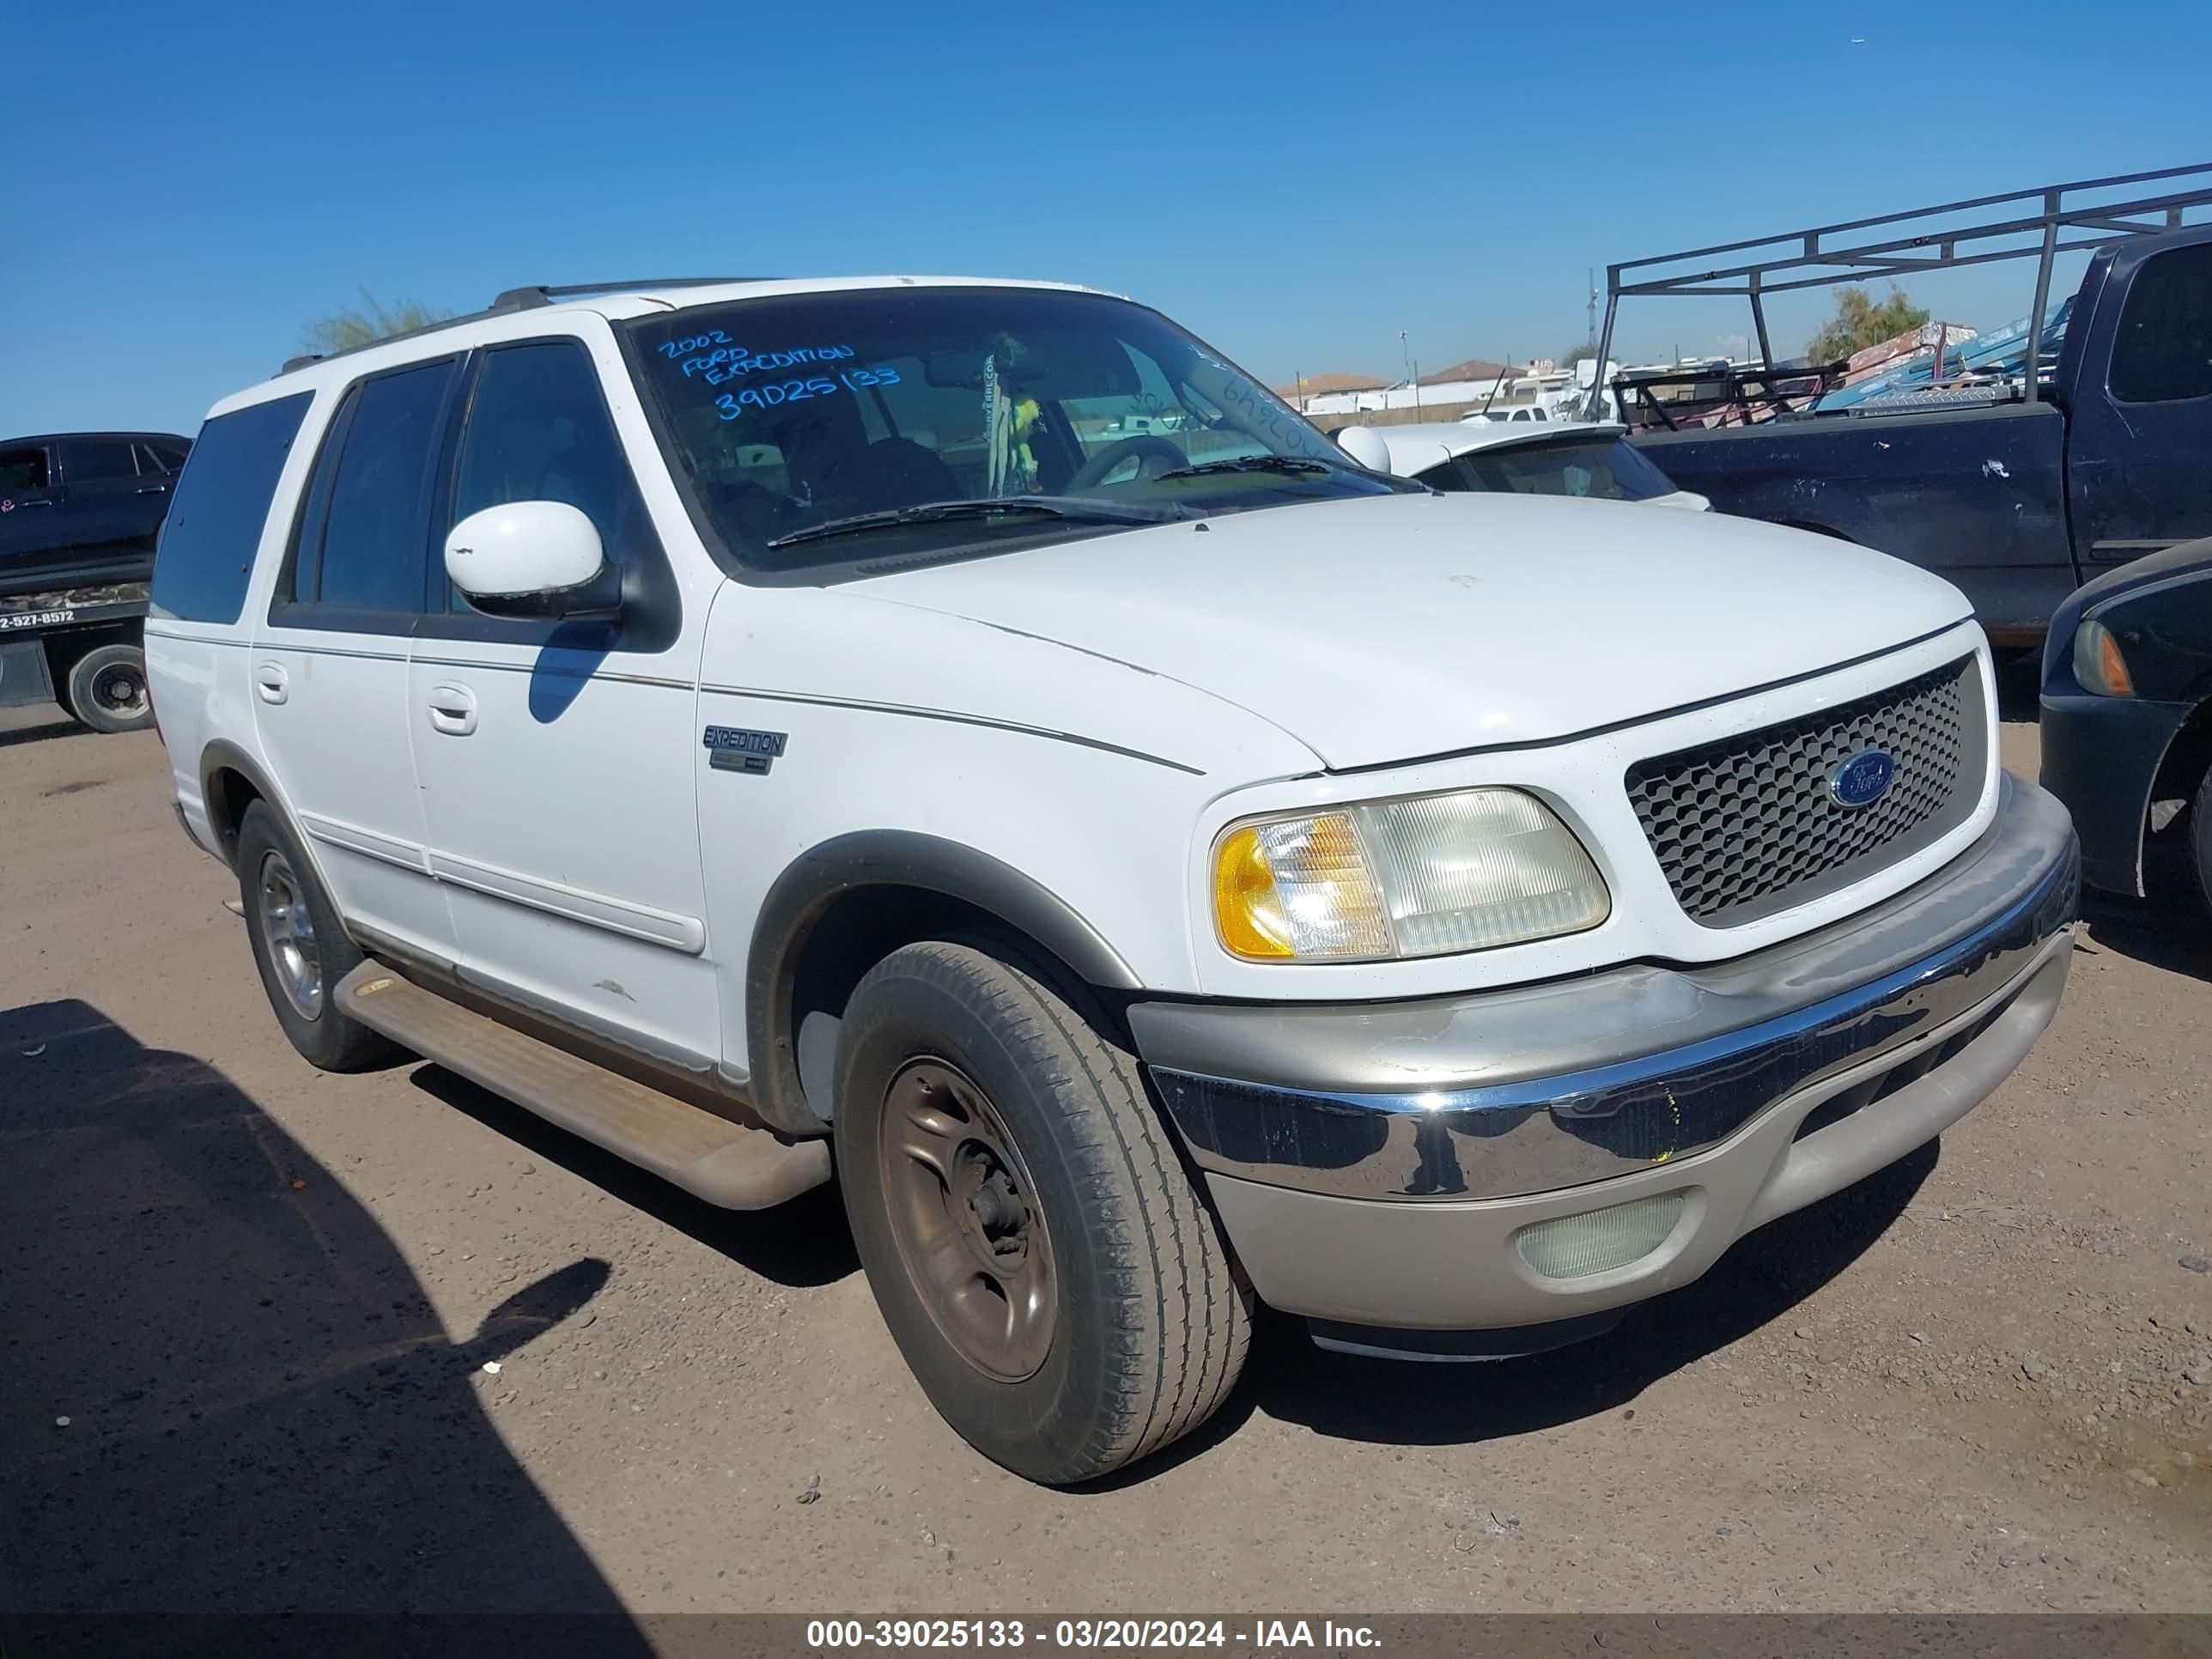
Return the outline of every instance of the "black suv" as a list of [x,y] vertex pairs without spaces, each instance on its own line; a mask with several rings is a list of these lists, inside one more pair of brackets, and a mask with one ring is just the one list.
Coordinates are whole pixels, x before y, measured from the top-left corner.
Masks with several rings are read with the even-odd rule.
[[0,441],[0,597],[98,583],[143,581],[150,576],[156,537],[167,508],[171,488],[190,448],[190,440],[167,433],[99,432],[52,434]]

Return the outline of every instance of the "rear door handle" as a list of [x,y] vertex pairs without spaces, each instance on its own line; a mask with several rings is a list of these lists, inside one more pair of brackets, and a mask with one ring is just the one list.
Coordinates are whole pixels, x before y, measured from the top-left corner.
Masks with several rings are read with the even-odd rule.
[[155,493],[166,493],[167,487],[165,483],[154,483],[139,486],[134,493],[141,494]]
[[432,687],[428,699],[430,721],[434,728],[443,734],[462,736],[474,733],[477,722],[477,706],[474,694],[467,687],[453,683],[441,683]]
[[264,702],[271,704],[283,704],[287,701],[289,695],[288,672],[281,664],[264,663],[258,666],[255,672],[257,693]]

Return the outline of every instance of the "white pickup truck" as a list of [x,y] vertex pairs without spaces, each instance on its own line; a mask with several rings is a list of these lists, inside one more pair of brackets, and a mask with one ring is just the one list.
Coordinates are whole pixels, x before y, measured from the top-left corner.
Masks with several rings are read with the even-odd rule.
[[1853,1182],[1944,1129],[2008,1074],[2054,1013],[2067,970],[2077,856],[2064,811],[1997,765],[1989,651],[1960,595],[1940,580],[1841,543],[1746,521],[1601,501],[1433,490],[1360,467],[1243,372],[1149,308],[1068,287],[907,277],[509,292],[486,312],[288,372],[216,404],[193,449],[160,547],[146,651],[184,828],[238,875],[254,959],[289,1040],[326,1068],[428,1056],[719,1205],[762,1208],[836,1176],[884,1320],[938,1409],[987,1456],[1042,1482],[1091,1479],[1188,1432],[1233,1387],[1261,1302],[1340,1348],[1425,1358],[1511,1355],[1596,1334],[1629,1304],[1693,1279],[1746,1231]]

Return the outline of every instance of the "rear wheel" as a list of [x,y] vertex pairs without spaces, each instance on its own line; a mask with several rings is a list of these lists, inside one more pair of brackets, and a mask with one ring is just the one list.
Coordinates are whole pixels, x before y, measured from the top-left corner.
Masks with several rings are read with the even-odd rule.
[[2212,915],[2212,770],[2209,770],[2199,786],[2193,805],[2191,848],[2197,895],[2208,915]]
[[939,1413],[985,1455],[1032,1480],[1066,1485],[1100,1476],[1190,1431],[1225,1400],[1243,1364],[1251,1334],[1251,1301],[1149,1100],[1134,1058],[1104,1038],[1036,968],[992,945],[931,941],[896,951],[867,974],[848,1003],[841,1035],[834,1131],[845,1202],[872,1290],[902,1354]]
[[365,958],[349,937],[287,823],[265,801],[250,803],[241,820],[235,854],[243,911],[252,952],[270,1002],[289,1041],[302,1056],[321,1069],[337,1072],[361,1071],[401,1058],[404,1053],[386,1037],[338,1012],[331,1000],[335,985]]
[[79,658],[69,669],[62,695],[64,708],[78,720],[99,732],[117,733],[143,729],[152,723],[153,714],[143,652],[136,646],[115,643],[97,647]]

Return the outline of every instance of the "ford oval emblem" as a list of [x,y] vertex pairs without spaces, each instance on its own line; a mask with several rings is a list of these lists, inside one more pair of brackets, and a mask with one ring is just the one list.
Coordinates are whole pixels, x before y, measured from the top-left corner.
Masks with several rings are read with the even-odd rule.
[[1871,748],[1845,759],[1830,772],[1827,781],[1829,792],[1837,801],[1846,807],[1859,808],[1872,805],[1888,791],[1896,774],[1896,760],[1887,751]]

